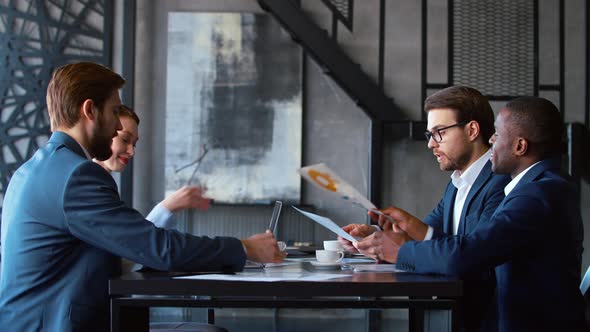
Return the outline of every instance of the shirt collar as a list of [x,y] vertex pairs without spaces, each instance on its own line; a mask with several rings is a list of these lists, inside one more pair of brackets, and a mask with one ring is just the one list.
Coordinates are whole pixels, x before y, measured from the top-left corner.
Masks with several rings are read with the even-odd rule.
[[77,142],[79,144],[83,151],[87,159],[92,160],[92,159],[88,152],[85,148],[84,146]]
[[489,149],[479,158],[463,172],[456,170],[452,173],[451,178],[453,184],[457,189],[466,184],[470,186],[474,183],[487,162],[490,158],[491,154],[491,149]]
[[511,192],[528,171],[540,162],[541,161],[538,161],[520,173],[509,182],[504,189],[505,195],[506,197]]

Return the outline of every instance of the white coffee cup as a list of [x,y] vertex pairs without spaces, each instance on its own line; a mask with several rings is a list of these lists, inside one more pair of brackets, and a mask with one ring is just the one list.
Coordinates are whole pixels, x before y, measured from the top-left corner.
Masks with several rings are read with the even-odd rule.
[[345,254],[341,251],[323,250],[316,250],[316,258],[319,263],[335,263],[342,259],[344,255]]
[[325,240],[327,241],[323,241],[324,248],[325,250],[336,251],[344,251],[344,249],[341,243],[337,240]]

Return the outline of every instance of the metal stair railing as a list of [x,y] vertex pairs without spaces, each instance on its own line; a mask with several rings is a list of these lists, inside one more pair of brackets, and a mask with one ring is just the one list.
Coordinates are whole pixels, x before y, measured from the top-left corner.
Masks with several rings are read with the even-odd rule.
[[273,15],[277,20],[305,50],[311,56],[320,64],[324,70],[354,101],[373,120],[388,122],[396,122],[407,121],[407,117],[395,103],[392,98],[387,97],[379,86],[361,69],[360,65],[352,61],[326,31],[319,28],[293,1],[281,0],[258,0],[261,7]]

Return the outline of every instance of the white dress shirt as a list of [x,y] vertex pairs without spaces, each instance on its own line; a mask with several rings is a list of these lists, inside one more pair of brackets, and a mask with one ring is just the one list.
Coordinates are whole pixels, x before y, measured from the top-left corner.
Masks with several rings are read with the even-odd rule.
[[530,166],[515,177],[505,186],[504,190],[505,196],[509,196],[508,195],[515,187],[522,178],[529,170],[540,162],[541,161],[539,161]]
[[152,222],[156,227],[166,229],[172,229],[176,227],[176,221],[173,217],[173,213],[170,211],[160,202],[151,210],[146,219]]
[[[451,178],[453,185],[457,188],[457,192],[454,203],[453,212],[453,235],[457,235],[461,216],[464,204],[471,188],[487,162],[490,158],[491,154],[491,149],[487,151],[463,172],[456,170],[452,173]],[[429,226],[424,240],[428,240],[432,239],[434,229]]]

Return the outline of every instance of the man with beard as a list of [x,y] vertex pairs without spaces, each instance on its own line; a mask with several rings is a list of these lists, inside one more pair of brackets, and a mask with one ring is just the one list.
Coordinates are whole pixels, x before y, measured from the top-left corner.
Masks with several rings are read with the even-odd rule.
[[155,227],[138,212],[125,206],[119,197],[116,184],[108,172],[92,161],[93,157],[104,161],[111,156],[111,143],[121,126],[118,116],[121,104],[118,92],[125,82],[119,75],[98,64],[84,62],[62,66],[54,72],[47,90],[47,105],[53,133],[46,146],[40,149],[14,173],[7,189],[2,210],[2,254],[0,284],[0,326],[16,331],[108,331],[108,280],[120,272],[120,256],[158,270],[200,271],[205,270],[237,271],[242,269],[246,259],[262,262],[280,262],[284,259],[271,232],[259,234],[243,240],[227,237],[198,237]]
[[[493,133],[494,114],[486,97],[475,89],[463,86],[453,86],[435,93],[426,99],[424,107],[427,114],[427,142],[438,162],[441,170],[453,172],[442,199],[434,209],[423,221],[413,218],[411,223],[396,224],[396,227],[402,227],[413,240],[421,241],[471,233],[479,222],[487,221],[504,197],[503,188],[511,179],[506,175],[493,175],[491,171],[489,138]],[[466,331],[479,331],[483,320],[493,313],[488,313],[488,308],[492,308],[495,281],[491,270],[465,278],[465,299],[460,308],[462,329]],[[353,224],[343,227],[344,230],[357,237],[365,237],[377,231],[375,227],[364,224]],[[339,238],[348,250],[356,250],[349,241]],[[370,211],[370,216],[376,220],[377,215]]]
[[[424,242],[411,241],[405,233],[388,230],[372,235],[354,244],[358,250],[376,259],[397,264],[399,268],[418,273],[435,273],[465,277],[495,268],[498,309],[499,331],[588,331],[584,327],[583,299],[579,287],[580,283],[583,230],[578,188],[559,173],[563,124],[560,113],[554,105],[546,99],[535,97],[521,97],[510,102],[501,110],[495,123],[496,130],[490,141],[492,145],[492,172],[511,175],[512,180],[504,189],[506,196],[490,219],[480,221],[472,233]],[[393,208],[382,211],[400,225],[413,223],[415,218],[403,210]]]

